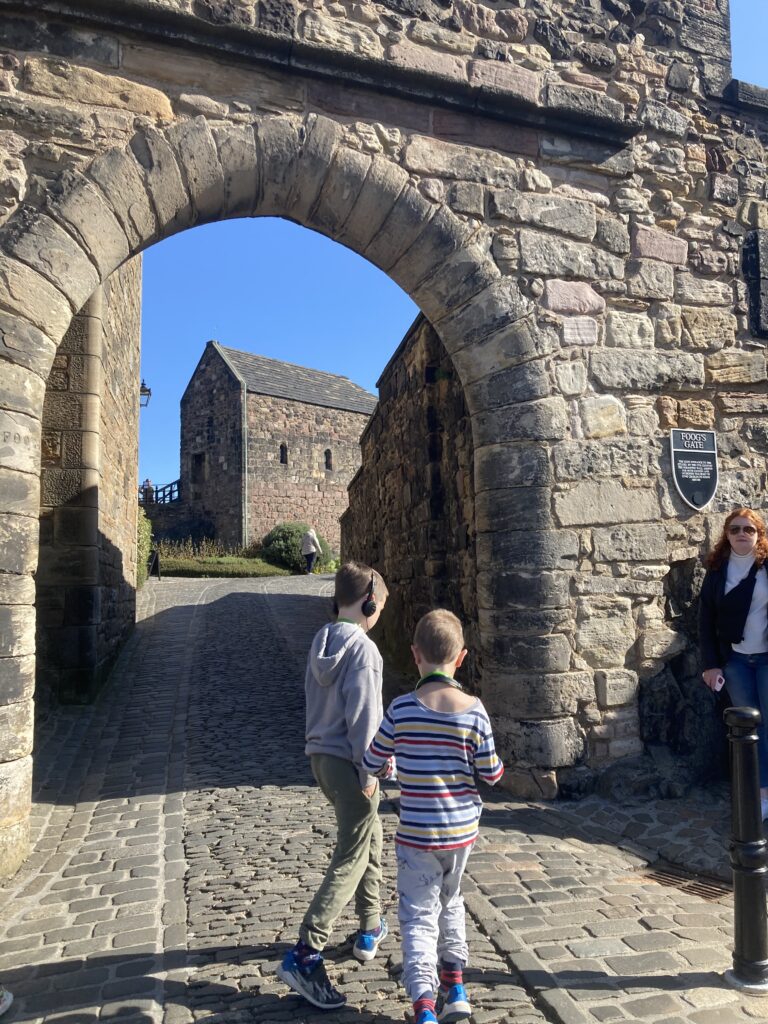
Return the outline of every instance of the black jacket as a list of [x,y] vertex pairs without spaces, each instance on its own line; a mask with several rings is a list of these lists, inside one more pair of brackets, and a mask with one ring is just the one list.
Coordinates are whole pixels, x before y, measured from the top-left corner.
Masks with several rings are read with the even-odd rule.
[[[732,644],[741,643],[754,591],[757,566],[753,565],[748,575],[726,595],[725,590],[728,563],[726,559],[719,569],[711,569],[707,571],[701,590],[699,608],[699,636],[702,667],[704,671],[716,667],[722,668],[728,659]],[[768,563],[764,563],[763,570],[768,572]]]

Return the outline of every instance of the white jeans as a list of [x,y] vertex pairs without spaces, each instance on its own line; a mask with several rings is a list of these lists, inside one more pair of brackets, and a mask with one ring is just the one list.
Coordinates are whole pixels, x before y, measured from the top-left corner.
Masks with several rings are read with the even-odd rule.
[[464,903],[460,888],[461,880],[471,848],[467,846],[454,850],[421,850],[396,843],[398,869],[397,882],[399,896],[398,915],[401,929],[403,952],[403,984],[412,1002],[426,993],[436,993],[439,981],[437,970],[438,959],[462,966],[468,962],[468,949],[466,938]]

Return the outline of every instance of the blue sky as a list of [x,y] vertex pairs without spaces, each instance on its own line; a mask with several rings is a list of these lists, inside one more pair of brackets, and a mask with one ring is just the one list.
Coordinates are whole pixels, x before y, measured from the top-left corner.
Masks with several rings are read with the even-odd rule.
[[[142,374],[153,391],[149,406],[141,411],[140,480],[148,476],[159,486],[179,477],[179,401],[207,341],[212,338],[227,346],[344,375],[373,392],[380,373],[418,311],[402,290],[372,265],[346,248],[295,224],[270,218],[223,222],[183,232],[150,248],[145,254],[143,275]],[[766,0],[731,0],[735,78],[768,87],[768,20],[765,16]]]

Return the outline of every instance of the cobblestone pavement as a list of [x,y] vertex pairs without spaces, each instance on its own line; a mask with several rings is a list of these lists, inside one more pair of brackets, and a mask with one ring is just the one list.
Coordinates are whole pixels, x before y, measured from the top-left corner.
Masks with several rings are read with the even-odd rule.
[[[384,899],[393,934],[372,964],[360,965],[349,955],[353,916],[340,920],[329,954],[331,975],[350,997],[347,1009],[324,1016],[277,983],[274,968],[295,932],[333,844],[330,813],[317,798],[303,753],[303,661],[312,634],[328,612],[329,578],[314,577],[261,580],[152,580],[141,593],[142,618],[99,701],[91,708],[62,710],[40,728],[36,757],[35,850],[23,870],[0,891],[0,976],[18,997],[9,1020],[81,1023],[114,1019],[127,1023],[354,1021],[383,1024],[402,1020],[408,1003],[397,983],[399,960],[392,842],[395,790],[382,805],[387,846]],[[465,883],[473,964],[467,974],[478,1024],[586,1024],[603,1021],[715,1024],[768,1019],[768,999],[742,998],[722,983],[719,973],[730,964],[733,901],[726,891],[707,893],[663,884],[648,873],[648,863],[660,855],[683,862],[706,848],[701,870],[722,867],[724,805],[705,793],[693,800],[618,807],[596,799],[551,806],[516,803],[492,793]]]

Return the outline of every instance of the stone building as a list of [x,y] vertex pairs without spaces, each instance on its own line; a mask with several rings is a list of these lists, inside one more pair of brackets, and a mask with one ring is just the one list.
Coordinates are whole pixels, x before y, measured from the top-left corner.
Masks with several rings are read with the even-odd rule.
[[195,533],[213,536],[232,546],[260,541],[277,522],[309,521],[337,552],[340,540],[339,518],[347,507],[347,484],[360,465],[359,437],[376,405],[376,398],[346,378],[210,343],[206,347],[181,400],[181,500],[179,513]]
[[[0,453],[0,864],[11,871],[24,855],[28,826],[40,466],[21,436],[39,450],[46,381],[73,317],[119,266],[153,243],[194,225],[237,216],[279,216],[323,233],[370,260],[408,292],[441,341],[469,419],[474,517],[466,555],[450,555],[461,580],[475,580],[476,681],[493,716],[510,783],[521,793],[556,793],[611,774],[650,745],[684,755],[694,729],[678,724],[711,698],[697,685],[696,649],[690,638],[698,559],[734,502],[765,506],[768,413],[765,339],[768,334],[766,144],[768,140],[768,92],[731,79],[728,0],[510,0],[502,6],[469,0],[355,2],[138,0],[101,6],[85,0],[3,0],[2,117],[0,176],[0,415],[7,440]],[[721,467],[719,494],[703,513],[686,506],[671,483],[669,427],[715,428]],[[423,528],[409,586],[424,596],[437,591],[443,531]],[[391,521],[354,538],[358,550],[395,548],[406,522],[426,523],[423,507],[390,507]],[[410,455],[454,494],[442,457],[421,450]],[[453,401],[450,388],[428,385],[417,406]],[[436,500],[422,479],[410,489],[410,502]],[[84,502],[72,519],[85,530],[91,512]],[[439,420],[448,435],[455,412]]]

